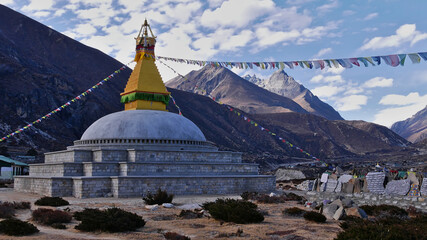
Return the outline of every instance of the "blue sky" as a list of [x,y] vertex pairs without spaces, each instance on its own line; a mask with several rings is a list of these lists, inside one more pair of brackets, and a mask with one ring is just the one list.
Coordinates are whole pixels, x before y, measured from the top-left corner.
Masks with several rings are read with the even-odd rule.
[[[96,48],[124,63],[130,62],[134,54],[134,38],[145,18],[148,19],[157,38],[156,54],[160,56],[219,61],[283,61],[359,57],[427,51],[427,24],[422,10],[427,8],[427,1],[420,0],[410,1],[388,0],[363,1],[313,0],[230,0],[226,1],[214,0],[201,1],[197,0],[182,0],[178,1],[160,0],[72,0],[68,1],[40,0],[0,0],[0,3],[39,21],[66,35],[92,47]],[[286,69],[287,73],[340,112],[346,120],[364,120],[388,126],[397,121],[406,119],[425,107],[427,103],[427,62],[422,60],[420,64],[414,64],[408,59],[405,66],[392,67],[384,64],[373,67],[354,67],[350,69],[334,69],[314,70],[296,68],[292,70]],[[240,75],[253,74],[265,78],[272,74],[272,70],[232,70]],[[199,67],[174,63],[168,63],[183,75]],[[157,64],[165,82],[176,75],[162,65]]]

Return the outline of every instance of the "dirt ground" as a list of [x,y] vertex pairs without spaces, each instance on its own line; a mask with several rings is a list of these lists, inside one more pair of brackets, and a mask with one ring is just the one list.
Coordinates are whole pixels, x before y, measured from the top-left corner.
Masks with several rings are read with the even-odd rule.
[[[87,233],[78,231],[73,227],[79,223],[75,220],[66,225],[68,229],[60,230],[38,224],[31,221],[31,210],[19,210],[16,215],[18,219],[29,221],[36,225],[40,232],[31,236],[15,237],[0,235],[0,239],[38,240],[47,239],[51,240],[56,239],[109,239],[164,239],[163,234],[169,231],[185,235],[194,240],[199,239],[280,239],[288,240],[323,239],[334,239],[340,230],[337,221],[328,220],[324,225],[306,221],[304,218],[284,216],[282,212],[285,208],[294,207],[304,207],[294,202],[290,202],[278,204],[258,204],[258,208],[267,214],[263,222],[256,224],[245,224],[223,223],[207,217],[195,219],[181,219],[177,217],[183,207],[189,204],[201,204],[208,201],[213,201],[219,197],[224,198],[238,198],[238,196],[176,196],[173,201],[175,208],[164,208],[160,206],[157,210],[146,209],[143,200],[139,198],[122,199],[112,198],[80,199],[69,197],[63,198],[70,202],[70,206],[59,207],[59,209],[68,208],[71,212],[83,210],[85,208],[101,208],[118,207],[140,215],[147,222],[145,226],[134,232],[120,233]],[[11,189],[0,189],[0,201],[31,201],[33,210],[37,208],[33,203],[42,196],[39,195],[15,192]],[[239,229],[244,231],[239,236],[236,234]]]

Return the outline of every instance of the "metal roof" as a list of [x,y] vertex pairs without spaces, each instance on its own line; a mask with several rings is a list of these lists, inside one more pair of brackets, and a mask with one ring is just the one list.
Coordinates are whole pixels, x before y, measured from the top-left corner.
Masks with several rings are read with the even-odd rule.
[[28,166],[28,164],[18,161],[11,159],[2,155],[0,155],[0,166],[10,167],[11,165],[22,166]]

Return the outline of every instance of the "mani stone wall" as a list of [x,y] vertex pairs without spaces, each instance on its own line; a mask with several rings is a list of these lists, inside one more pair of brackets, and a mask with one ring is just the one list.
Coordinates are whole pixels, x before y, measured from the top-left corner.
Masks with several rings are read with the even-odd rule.
[[377,194],[371,193],[363,193],[345,194],[341,193],[321,192],[317,192],[309,191],[305,193],[307,200],[320,202],[324,200],[328,200],[332,201],[341,196],[351,199],[359,206],[364,205],[379,205],[383,204],[390,205],[394,205],[405,209],[410,206],[414,206],[415,208],[427,213],[427,199],[423,197],[396,196],[384,195]]

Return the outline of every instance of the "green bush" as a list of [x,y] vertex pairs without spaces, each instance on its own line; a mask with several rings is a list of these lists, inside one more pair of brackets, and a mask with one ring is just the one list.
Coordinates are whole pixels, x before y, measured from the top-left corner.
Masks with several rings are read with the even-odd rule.
[[19,236],[28,235],[39,232],[39,231],[33,224],[16,219],[7,219],[0,222],[0,233],[2,233],[11,236]]
[[35,205],[44,206],[55,206],[53,207],[69,205],[69,202],[60,197],[48,197],[46,196],[39,199],[35,202]]
[[146,197],[143,198],[146,204],[151,205],[156,204],[171,203],[173,199],[174,195],[173,194],[169,194],[165,191],[163,191],[159,188],[157,191],[157,193],[155,194],[148,193]]
[[293,208],[288,208],[284,210],[283,211],[284,214],[292,216],[303,216],[306,211],[297,207],[291,207]]
[[186,236],[181,235],[175,232],[168,232],[164,234],[165,239],[170,240],[190,240],[192,239]]
[[246,223],[258,223],[263,221],[264,217],[257,209],[257,205],[253,203],[244,200],[226,199],[218,199],[214,202],[203,203],[203,208],[209,212],[213,218],[224,221],[228,222],[241,223],[245,224]]
[[47,209],[43,208],[35,209],[32,213],[32,219],[37,222],[42,224],[49,225],[55,224],[58,223],[68,223],[71,221],[72,217],[68,212],[66,212],[58,210]]
[[353,219],[345,219],[344,223],[339,225],[345,230],[339,233],[336,240],[348,240],[359,239],[382,240],[407,239],[426,239],[427,233],[427,214],[425,214],[416,218],[403,220],[393,218],[374,220],[375,221],[367,220],[361,220],[353,221]]
[[128,212],[118,208],[111,208],[106,210],[92,209],[86,209],[81,212],[74,213],[74,218],[82,222],[74,228],[83,231],[89,232],[93,231],[114,232],[118,232],[133,231],[145,225],[145,221],[141,217],[136,214]]
[[370,216],[374,216],[380,218],[388,218],[392,217],[393,218],[397,218],[401,219],[408,218],[408,212],[405,210],[396,206],[390,205],[362,205],[364,206],[360,206],[366,213],[366,214]]
[[309,221],[313,221],[319,223],[324,223],[326,221],[326,217],[322,214],[317,212],[309,211],[311,212],[307,212],[303,215],[304,219],[308,220]]

